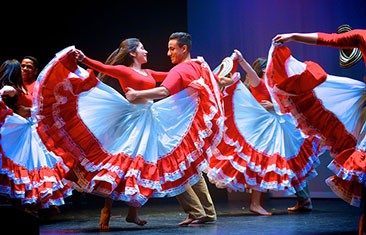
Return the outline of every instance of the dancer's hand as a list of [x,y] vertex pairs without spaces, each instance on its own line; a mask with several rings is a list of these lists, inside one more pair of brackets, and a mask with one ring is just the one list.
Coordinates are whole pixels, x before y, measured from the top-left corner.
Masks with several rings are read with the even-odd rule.
[[275,36],[272,40],[274,43],[285,43],[291,41],[293,38],[293,34],[291,33],[287,33],[289,34],[279,34]]
[[77,61],[82,62],[84,60],[86,56],[85,55],[81,50],[75,49],[74,51],[74,55],[77,60]]
[[129,102],[133,102],[137,97],[137,95],[138,91],[134,90],[133,88],[127,87],[126,90],[127,92],[125,94],[126,98]]
[[1,87],[0,94],[1,95],[7,95],[11,97],[14,97],[17,93],[16,89],[14,87],[7,85],[5,85],[2,89]]
[[236,49],[234,49],[234,51],[232,55],[236,60],[237,58],[240,63],[243,59],[242,53],[238,50]]
[[262,100],[260,103],[262,106],[263,107],[268,111],[273,111],[274,109],[274,107],[273,103],[267,100]]

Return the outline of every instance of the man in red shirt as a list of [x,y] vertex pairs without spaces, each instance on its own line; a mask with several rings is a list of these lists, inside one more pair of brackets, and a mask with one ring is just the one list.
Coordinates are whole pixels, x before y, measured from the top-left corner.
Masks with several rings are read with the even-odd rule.
[[[203,76],[204,73],[212,73],[210,69],[203,68],[202,64],[203,60],[192,59],[190,53],[192,46],[192,40],[190,34],[183,32],[174,32],[169,38],[167,55],[171,58],[171,62],[176,65],[169,72],[167,76],[160,86],[152,89],[138,91],[131,89],[127,89],[126,98],[131,102],[136,99],[142,98],[153,99],[161,99],[171,95],[173,95],[186,88],[193,81],[198,79]],[[185,192],[176,196],[177,199],[183,209],[188,215],[187,219],[178,224],[182,226],[192,224],[199,224],[209,222],[213,222],[217,219],[214,205],[205,180],[203,176],[201,176],[200,180],[192,186],[187,188]]]

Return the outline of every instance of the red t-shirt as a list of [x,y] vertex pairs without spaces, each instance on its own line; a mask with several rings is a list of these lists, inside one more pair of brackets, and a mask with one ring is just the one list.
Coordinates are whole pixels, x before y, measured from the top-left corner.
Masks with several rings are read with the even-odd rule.
[[335,47],[336,48],[348,49],[353,48],[357,48],[361,51],[365,65],[366,67],[366,30],[356,29],[340,34],[334,33],[328,34],[326,33],[318,32],[318,39],[317,43],[318,45]]
[[130,87],[136,90],[143,90],[150,89],[156,87],[156,82],[162,82],[165,78],[169,72],[160,72],[149,69],[142,70],[147,73],[144,75],[127,66],[123,65],[106,65],[98,61],[86,57],[83,62],[86,65],[92,69],[109,76],[118,79],[119,82],[124,92],[126,92],[126,88]]
[[169,90],[170,94],[171,95],[175,94],[184,89],[187,88],[190,83],[195,80],[202,76],[202,72],[201,62],[193,60],[192,61],[180,63],[173,67],[169,72],[166,78],[162,83],[163,84],[160,85],[165,87]]

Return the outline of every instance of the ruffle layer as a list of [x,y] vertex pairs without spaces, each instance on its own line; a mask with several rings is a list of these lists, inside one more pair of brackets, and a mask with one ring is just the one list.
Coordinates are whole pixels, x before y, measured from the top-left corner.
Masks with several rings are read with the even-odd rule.
[[306,179],[310,179],[317,175],[315,168],[319,163],[318,155],[321,153],[321,146],[318,138],[308,138],[296,128],[296,124],[292,118],[288,115],[279,115],[274,112],[268,112],[256,101],[248,89],[239,81],[225,89],[224,105],[225,111],[225,130],[224,141],[218,145],[214,155],[210,160],[210,168],[208,175],[210,181],[220,188],[226,188],[236,191],[244,191],[246,187],[261,191],[280,191],[286,194],[292,194],[304,187],[306,183]]
[[[202,64],[203,73],[201,78],[193,82],[188,89],[153,104],[149,103],[137,108],[128,102],[111,88],[102,84],[91,71],[87,72],[77,65],[71,52],[74,47],[69,47],[60,52],[45,68],[39,77],[37,95],[38,110],[37,111],[38,131],[42,139],[48,148],[62,156],[65,162],[72,164],[72,170],[66,177],[78,190],[118,200],[122,200],[136,206],[142,206],[151,197],[175,196],[185,191],[186,184],[192,185],[199,180],[201,172],[205,170],[208,166],[207,158],[211,155],[211,148],[222,139],[222,128],[223,120],[218,93],[219,88],[211,75],[209,68]],[[98,113],[106,112],[101,109],[82,114],[85,110],[85,97],[89,97],[98,106],[104,97],[97,97],[92,95],[107,93],[114,98],[107,100],[104,109],[109,109],[109,100],[112,106],[119,102],[122,106],[117,111],[119,116],[118,125],[105,131],[102,130],[109,125],[107,119],[101,120]],[[181,113],[190,115],[184,121],[184,128],[172,122]],[[189,99],[185,107],[179,103],[185,99]],[[86,121],[88,116],[93,117],[98,116],[95,120]],[[113,138],[118,136],[120,130],[120,139]],[[163,114],[170,116],[159,116]]]
[[67,166],[63,164],[62,159],[49,153],[39,140],[37,133],[33,131],[34,125],[31,118],[26,119],[14,113],[1,101],[0,104],[0,118],[1,144],[0,149],[1,153],[0,186],[0,193],[5,195],[10,198],[20,199],[22,205],[29,204],[34,204],[42,208],[47,208],[52,205],[58,206],[65,204],[64,199],[72,194],[72,187],[63,181],[63,177],[68,170]]
[[355,148],[351,148],[343,151],[335,157],[335,158],[327,167],[334,172],[336,176],[332,176],[327,179],[326,182],[335,193],[341,198],[353,206],[360,207],[361,205],[362,190],[366,185],[366,156],[365,151]]
[[[340,87],[339,78],[334,76],[328,75],[320,66],[315,63],[310,61],[303,63],[292,57],[290,50],[284,46],[272,47],[273,52],[270,56],[270,60],[266,74],[267,83],[270,87],[273,94],[283,113],[290,112],[296,119],[300,128],[308,135],[317,135],[321,137],[333,156],[346,149],[354,147],[357,141],[355,130],[360,111],[358,104],[361,97],[359,90],[364,89],[364,85],[357,81],[350,83],[344,82]],[[342,111],[347,109],[347,114]],[[354,90],[357,89],[357,94]]]

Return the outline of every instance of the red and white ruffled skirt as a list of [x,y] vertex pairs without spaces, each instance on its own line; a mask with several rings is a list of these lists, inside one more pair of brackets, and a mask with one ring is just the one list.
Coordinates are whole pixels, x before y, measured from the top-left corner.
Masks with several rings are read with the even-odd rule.
[[285,46],[275,46],[273,45],[270,50],[267,70],[266,75],[267,83],[275,97],[283,112],[291,112],[297,120],[301,129],[308,134],[314,134],[320,136],[324,141],[331,154],[334,158],[328,166],[335,174],[325,181],[337,195],[352,205],[356,206],[360,206],[362,188],[366,182],[365,173],[366,167],[364,137],[359,134],[362,129],[364,122],[360,119],[362,111],[365,105],[364,100],[366,86],[363,82],[350,78],[331,75],[327,74],[319,65],[311,61],[300,62],[293,57],[289,48]]
[[236,191],[243,191],[247,188],[263,191],[271,190],[280,192],[290,195],[302,189],[305,185],[307,180],[317,175],[315,168],[319,163],[318,154],[320,154],[320,143],[318,138],[309,138],[296,128],[296,123],[294,118],[288,114],[283,115],[274,111],[270,112],[263,108],[255,99],[249,90],[240,80],[227,87],[224,92],[225,133],[223,140],[218,146],[213,156],[210,160],[210,167],[208,174],[210,181],[218,187]]
[[33,204],[43,208],[47,208],[52,205],[58,206],[65,204],[65,198],[71,195],[72,189],[63,179],[69,169],[63,162],[62,158],[56,154],[48,151],[46,147],[40,139],[36,130],[37,126],[34,117],[24,118],[15,113],[5,105],[4,101],[0,101],[0,126],[1,142],[0,149],[1,153],[0,170],[0,193],[10,198],[20,199],[22,205]]
[[40,74],[36,88],[36,96],[38,124],[38,132],[49,149],[62,155],[65,162],[72,162],[72,170],[66,177],[75,188],[81,191],[124,201],[135,206],[142,206],[151,197],[170,197],[184,192],[186,185],[192,185],[199,180],[201,172],[207,168],[208,164],[207,158],[211,155],[211,148],[221,140],[222,134],[223,117],[218,95],[219,89],[216,82],[212,76],[206,76],[210,71],[195,81],[186,89],[174,95],[154,103],[150,102],[145,104],[131,104],[120,94],[112,88],[99,81],[92,71],[87,71],[78,66],[72,52],[73,47],[68,47],[58,53]]

